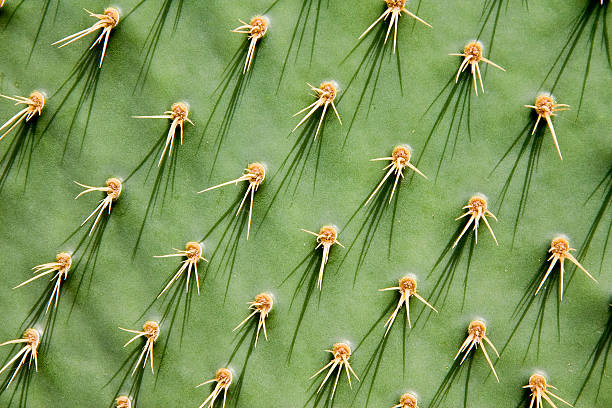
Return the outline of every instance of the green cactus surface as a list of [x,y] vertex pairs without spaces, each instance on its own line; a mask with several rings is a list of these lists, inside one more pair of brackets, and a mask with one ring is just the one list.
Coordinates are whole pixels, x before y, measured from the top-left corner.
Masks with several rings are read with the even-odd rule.
[[[612,366],[604,367],[612,355],[610,229],[612,64],[611,60],[609,0],[547,0],[407,1],[405,7],[433,27],[429,28],[404,13],[397,22],[397,49],[393,52],[394,28],[383,42],[391,16],[357,39],[388,7],[382,0],[117,0],[110,4],[94,0],[6,0],[0,11],[0,94],[27,96],[35,89],[47,95],[43,110],[0,140],[0,214],[3,278],[0,287],[0,342],[21,338],[28,326],[42,331],[37,370],[26,362],[8,388],[15,364],[1,374],[0,407],[112,407],[118,395],[130,395],[133,407],[199,407],[216,384],[197,385],[214,378],[218,368],[230,367],[233,376],[225,407],[394,407],[406,391],[418,396],[418,407],[530,407],[528,381],[533,372],[543,373],[556,390],[547,389],[577,407],[612,407]],[[101,14],[108,6],[118,8],[121,18],[111,32],[100,69],[102,43],[88,49],[101,30],[61,48],[51,44],[100,21],[82,9]],[[559,300],[559,269],[555,267],[535,297],[534,293],[545,272],[552,238],[566,235],[577,259],[597,282],[565,259],[564,294]],[[502,354],[499,360],[488,343],[484,344],[499,377],[498,384],[479,346],[460,367],[454,358],[475,319],[485,321],[487,337]],[[55,281],[52,274],[13,290],[32,276],[32,267],[54,261],[60,251],[72,254],[72,265],[59,290],[59,302],[45,309]],[[471,225],[454,249],[452,245],[470,216],[457,220],[471,196],[483,194],[494,217],[486,216],[499,246],[481,220],[476,245]],[[323,376],[310,377],[331,361],[335,342],[351,346],[350,365],[361,381],[342,372],[332,399],[336,371],[317,395]],[[85,189],[74,182],[100,187],[112,176],[122,181],[122,191],[89,235],[93,219],[79,227],[107,193],[96,191],[74,198]],[[122,346],[135,335],[118,329],[141,330],[146,320],[162,323],[153,351],[155,374],[148,366],[131,371],[147,337]],[[399,300],[399,291],[384,291],[406,275],[416,278],[418,292],[438,313],[411,295],[409,328],[404,305],[385,337],[385,323]],[[456,78],[465,44],[479,39],[485,57],[506,71],[479,61],[484,90],[474,91],[470,68]],[[154,257],[178,253],[189,241],[202,243],[204,260],[198,262],[199,295],[193,269],[187,286],[186,271],[156,300],[186,257]],[[315,86],[335,80],[337,117],[330,103],[317,135],[322,106],[292,133],[304,114],[292,115],[318,100],[308,84]],[[544,118],[531,135],[537,115],[530,107],[541,92],[552,92],[557,103],[571,106],[552,117],[562,161]],[[365,203],[387,172],[388,158],[396,145],[410,145],[410,161],[427,179],[406,166],[390,199],[396,173]],[[172,121],[132,117],[162,115],[177,102],[186,102],[190,114],[158,167]],[[247,34],[230,32],[260,14],[268,19],[267,33],[256,42],[251,69],[243,74],[249,43]],[[255,345],[258,313],[238,330],[232,330],[251,313],[249,305],[259,293],[271,293],[274,303]],[[337,227],[339,245],[331,245],[320,291],[316,284],[324,248],[314,236],[324,224]],[[242,177],[249,163],[265,165],[265,179],[251,192],[249,179],[198,194],[212,186]],[[1,98],[0,125],[26,106]],[[21,347],[0,346],[0,361],[7,362]],[[253,193],[252,221],[247,241],[250,195],[235,217],[244,195]],[[213,406],[222,407],[222,393]]]

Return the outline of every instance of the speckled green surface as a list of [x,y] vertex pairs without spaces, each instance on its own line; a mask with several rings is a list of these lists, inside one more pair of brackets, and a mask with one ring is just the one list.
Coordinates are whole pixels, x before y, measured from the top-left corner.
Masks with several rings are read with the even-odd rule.
[[[341,64],[363,30],[383,11],[382,1],[321,1],[316,45],[310,65],[306,56],[313,27],[311,19],[299,59],[290,58],[281,89],[276,93],[279,74],[300,8],[299,0],[281,0],[266,14],[270,21],[269,33],[258,47],[253,71],[211,173],[218,119],[214,118],[199,150],[200,135],[217,98],[212,95],[225,67],[245,39],[229,32],[242,20],[264,11],[273,1],[185,0],[175,34],[171,30],[176,4],[172,5],[144,88],[133,93],[142,61],[142,46],[162,1],[148,0],[113,33],[102,71],[87,136],[79,154],[78,131],[61,161],[66,133],[77,98],[71,98],[35,147],[25,191],[22,173],[9,178],[0,196],[1,247],[4,273],[0,290],[0,340],[14,338],[25,315],[45,284],[40,282],[18,290],[10,289],[30,276],[30,267],[53,259],[57,251],[74,249],[63,242],[95,206],[96,197],[73,198],[80,190],[72,180],[99,186],[110,176],[125,178],[167,129],[165,121],[139,121],[129,116],[161,113],[177,100],[188,101],[195,127],[186,127],[184,143],[176,148],[177,161],[175,187],[161,213],[157,209],[147,223],[135,258],[131,255],[153,182],[140,171],[126,183],[118,206],[112,211],[91,289],[82,289],[72,314],[68,316],[78,276],[70,276],[64,288],[52,345],[41,361],[29,392],[31,407],[107,406],[115,395],[113,385],[104,386],[129,353],[121,346],[130,338],[117,327],[141,327],[139,316],[174,271],[174,260],[152,258],[204,236],[243,190],[234,186],[199,196],[196,191],[240,175],[247,162],[262,161],[274,175],[298,136],[288,134],[298,120],[291,115],[311,102],[306,84],[334,78],[342,90],[356,70],[366,45]],[[341,243],[351,245],[362,217],[345,230],[344,225],[382,176],[382,165],[367,160],[388,155],[395,144],[410,143],[417,158],[436,115],[424,111],[458,67],[458,59],[447,56],[475,37],[481,25],[482,2],[421,2],[418,14],[433,25],[433,30],[401,17],[399,25],[404,93],[400,94],[393,60],[385,60],[369,116],[360,113],[343,149],[346,123],[353,114],[364,79],[359,77],[338,106],[345,128],[329,118],[323,137],[315,192],[309,179],[316,160],[311,156],[295,196],[281,193],[261,226],[260,221],[277,187],[270,176],[255,197],[254,234],[248,242],[241,240],[228,296],[224,299],[227,275],[208,273],[199,296],[195,296],[182,345],[175,330],[155,387],[150,371],[145,373],[139,407],[197,407],[210,391],[194,386],[209,378],[228,360],[237,339],[231,330],[247,315],[246,302],[262,291],[271,291],[277,300],[268,323],[269,342],[260,342],[250,360],[238,406],[303,406],[312,392],[310,376],[329,360],[324,350],[340,339],[356,345],[394,295],[377,292],[408,272],[417,275],[422,295],[429,295],[433,280],[425,277],[455,230],[460,208],[475,191],[488,195],[492,207],[512,165],[512,155],[491,176],[490,172],[531,116],[522,105],[532,103],[542,80],[563,46],[571,22],[580,13],[586,0],[530,2],[528,9],[518,0],[510,0],[500,16],[492,59],[508,71],[487,70],[484,95],[472,99],[472,142],[462,132],[452,161],[447,157],[434,181],[445,133],[437,132],[418,167],[432,178],[401,185],[390,258],[386,252],[391,218],[386,214],[354,287],[352,283],[359,244],[338,270],[345,249],[333,247],[320,298],[307,309],[290,366],[285,361],[300,306],[289,307],[297,278],[280,287],[281,280],[311,251],[315,241],[300,228],[315,230],[327,222],[339,226]],[[513,326],[510,315],[537,269],[554,234],[565,233],[578,249],[596,213],[600,196],[584,203],[609,168],[612,153],[609,120],[612,80],[602,47],[596,43],[580,117],[573,111],[561,113],[554,121],[565,160],[560,161],[547,132],[526,211],[513,249],[510,245],[523,172],[518,175],[493,226],[500,243],[499,247],[483,232],[474,253],[465,307],[461,310],[463,268],[441,312],[413,328],[407,344],[406,372],[402,367],[401,323],[392,330],[369,406],[391,407],[407,389],[418,393],[421,406],[427,407],[464,337],[466,324],[477,315],[487,320],[490,340],[501,349]],[[524,395],[522,388],[534,368],[545,371],[561,396],[573,402],[585,377],[584,365],[606,322],[611,284],[609,258],[599,270],[609,214],[583,263],[599,277],[598,285],[577,274],[567,291],[561,309],[561,336],[558,340],[552,312],[544,329],[541,357],[522,358],[531,331],[523,325],[496,366],[502,383],[486,379],[488,369],[481,354],[475,358],[469,400],[472,407],[515,407]],[[27,59],[40,15],[40,3],[26,0],[4,28],[16,1],[9,0],[0,13],[0,93],[26,95],[35,88],[53,95],[89,42],[83,41],[58,50],[49,44],[92,23],[82,7],[98,12],[107,4],[92,0],[60,2],[56,18],[47,17],[29,65]],[[578,105],[587,49],[579,45],[554,93],[562,104]],[[590,383],[577,407],[606,407],[612,405],[612,379],[607,374],[601,385],[599,399],[595,404],[596,380]],[[358,376],[375,349],[372,340],[358,349],[350,359]],[[356,389],[350,390],[342,377],[335,402],[337,407],[351,406]],[[461,405],[463,385],[459,381],[443,406]],[[50,98],[39,124],[42,129],[62,98]],[[223,243],[215,233],[205,241],[205,257]],[[7,101],[0,102],[0,118],[9,118],[16,109]],[[238,371],[247,349],[245,343],[231,365]],[[137,1],[116,2],[125,14]],[[353,406],[363,406],[365,393],[362,389]],[[145,317],[160,318],[155,307]],[[79,130],[85,119],[80,115],[75,126]],[[211,259],[211,272],[222,259]]]

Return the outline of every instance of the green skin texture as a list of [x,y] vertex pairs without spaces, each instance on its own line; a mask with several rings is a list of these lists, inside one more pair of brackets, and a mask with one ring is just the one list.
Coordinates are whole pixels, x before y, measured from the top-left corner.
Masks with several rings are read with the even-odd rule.
[[[146,227],[139,251],[132,262],[131,252],[151,188],[142,171],[125,187],[120,206],[113,210],[100,253],[100,262],[90,291],[81,293],[73,314],[67,317],[75,286],[69,277],[60,294],[64,299],[49,354],[39,356],[39,369],[30,388],[30,406],[106,406],[114,396],[114,386],[102,388],[129,353],[122,346],[130,337],[117,327],[140,328],[143,321],[134,322],[173,272],[178,259],[153,259],[201,238],[244,189],[231,186],[198,196],[195,191],[239,176],[247,162],[266,162],[269,176],[255,198],[254,221],[255,231],[275,188],[266,186],[298,135],[286,136],[299,119],[291,116],[312,101],[306,84],[334,78],[343,87],[355,70],[366,47],[339,67],[363,30],[381,14],[384,5],[378,0],[323,3],[312,67],[307,63],[308,42],[296,64],[291,57],[281,91],[275,96],[275,86],[299,8],[298,1],[281,0],[268,15],[271,21],[267,37],[258,45],[252,76],[210,179],[216,124],[199,152],[196,144],[216,98],[210,97],[226,64],[244,39],[229,31],[269,6],[270,0],[235,2],[186,0],[176,34],[171,37],[172,10],[143,92],[132,93],[142,59],[139,51],[161,2],[149,1],[120,25],[109,43],[88,135],[81,155],[74,135],[63,164],[59,164],[71,109],[64,109],[35,149],[25,194],[22,179],[9,179],[0,199],[1,250],[3,254],[3,283],[0,287],[0,340],[12,339],[44,284],[39,281],[17,290],[10,289],[30,277],[30,267],[53,260],[66,237],[89,214],[98,198],[93,194],[74,200],[80,189],[72,181],[100,186],[110,176],[125,177],[168,126],[163,120],[135,120],[130,115],[159,115],[177,100],[188,100],[196,127],[186,125],[184,144],[174,146],[178,159],[176,187],[161,216],[156,213]],[[354,232],[343,234],[342,226],[383,175],[382,163],[367,160],[388,155],[397,143],[410,143],[417,158],[436,115],[421,115],[461,62],[447,53],[457,52],[479,31],[480,2],[423,2],[418,14],[435,28],[430,29],[402,16],[399,25],[405,92],[400,96],[394,63],[385,63],[370,116],[360,113],[344,150],[340,149],[346,130],[328,113],[315,193],[309,180],[302,181],[292,205],[290,193],[280,197],[256,235],[241,243],[234,276],[224,305],[225,277],[210,273],[194,303],[182,348],[173,336],[155,390],[150,373],[145,373],[139,406],[199,406],[210,390],[194,387],[224,365],[234,346],[233,328],[247,315],[247,302],[261,291],[271,291],[277,299],[268,322],[269,342],[262,339],[252,355],[239,406],[302,406],[308,398],[309,377],[328,361],[331,344],[345,339],[355,346],[395,294],[376,292],[409,272],[418,276],[420,293],[426,297],[433,283],[425,277],[457,226],[455,219],[473,192],[487,193],[492,206],[514,160],[514,152],[492,176],[488,174],[529,118],[525,104],[532,104],[541,81],[562,46],[570,22],[583,8],[584,0],[530,2],[529,10],[514,0],[500,18],[493,55],[484,54],[508,71],[487,70],[484,95],[472,99],[474,119],[471,144],[462,133],[453,161],[445,160],[437,182],[433,180],[445,134],[438,132],[419,167],[430,179],[415,178],[409,188],[402,184],[391,259],[387,258],[388,221],[383,223],[354,288],[351,283],[359,245],[340,270],[336,269],[345,250],[334,245],[326,270],[320,304],[308,307],[290,366],[284,361],[300,307],[288,308],[296,280],[279,287],[283,278],[315,244],[313,237],[300,231],[331,223],[340,227],[339,242],[350,245]],[[465,309],[461,311],[462,267],[446,306],[424,326],[419,322],[409,340],[406,373],[402,378],[401,313],[389,340],[370,406],[394,406],[403,392],[413,389],[420,397],[420,406],[427,407],[466,334],[467,323],[476,316],[487,320],[489,338],[501,350],[511,330],[510,315],[556,233],[567,233],[574,248],[581,244],[598,207],[597,201],[584,202],[608,169],[611,156],[609,123],[612,77],[597,44],[580,119],[574,111],[560,113],[554,120],[564,160],[560,161],[547,132],[528,207],[511,250],[514,205],[519,199],[522,170],[510,189],[503,212],[492,226],[500,243],[498,248],[483,227],[473,260]],[[524,324],[496,367],[502,383],[486,379],[489,369],[480,350],[474,362],[470,400],[473,407],[515,406],[525,394],[522,388],[535,368],[544,370],[562,398],[573,401],[586,374],[583,367],[606,322],[612,278],[609,259],[598,274],[604,234],[600,230],[583,265],[600,280],[597,285],[578,272],[564,296],[561,313],[562,337],[557,340],[552,312],[548,314],[540,360],[521,358],[531,329]],[[0,36],[0,93],[26,95],[36,88],[51,94],[60,86],[90,39],[59,49],[49,44],[94,22],[81,9],[101,11],[100,1],[84,0],[77,5],[63,0],[56,21],[46,23],[27,70],[25,64],[38,21],[40,6],[27,0]],[[559,102],[577,106],[586,52],[578,49],[555,93]],[[591,382],[577,407],[612,406],[612,382],[608,376],[602,384],[599,401],[594,404],[595,380]],[[346,122],[352,115],[363,78],[337,107]],[[377,343],[371,340],[350,357],[358,376]],[[341,377],[335,406],[348,407],[354,394]],[[463,384],[457,383],[444,406],[461,405]],[[7,101],[0,103],[0,118],[9,118],[16,109]],[[48,102],[40,123],[56,109],[58,99]],[[12,0],[0,11],[0,27],[5,24]],[[217,245],[216,237],[205,243],[204,257]],[[125,13],[137,1],[117,1]],[[239,367],[247,348],[243,346],[234,362]],[[422,307],[412,300],[413,318]],[[383,333],[382,323],[373,336]]]

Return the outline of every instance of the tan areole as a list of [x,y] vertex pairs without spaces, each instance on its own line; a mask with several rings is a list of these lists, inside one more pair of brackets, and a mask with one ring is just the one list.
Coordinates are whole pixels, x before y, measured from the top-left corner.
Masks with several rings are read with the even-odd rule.
[[472,349],[480,347],[498,383],[499,379],[485,346],[485,342],[490,346],[498,357],[499,359],[499,354],[493,344],[486,335],[486,326],[484,322],[480,320],[474,320],[469,324],[467,337],[461,346],[455,357],[455,361],[463,352],[463,356],[460,362],[461,365],[470,353]]
[[318,394],[336,368],[338,369],[330,398],[333,398],[342,369],[344,368],[348,379],[349,385],[352,389],[351,374],[359,381],[359,379],[353,370],[349,362],[350,357],[352,352],[350,346],[345,343],[335,343],[332,350],[325,350],[333,355],[333,359],[310,378],[314,378],[327,369],[328,369],[327,373],[317,391]]
[[372,159],[369,161],[391,161],[391,163],[384,168],[384,170],[389,169],[374,191],[373,191],[364,205],[368,204],[380,189],[388,178],[395,172],[395,178],[393,187],[389,199],[389,203],[390,203],[400,178],[404,178],[403,170],[407,167],[426,179],[428,178],[418,169],[410,163],[411,155],[411,149],[407,146],[398,145],[394,148],[391,157],[385,157]]
[[547,261],[551,261],[548,269],[538,287],[534,295],[537,295],[553,269],[555,265],[559,262],[560,268],[560,274],[559,289],[560,301],[563,297],[564,279],[564,262],[566,258],[575,265],[587,275],[592,280],[597,283],[597,281],[576,259],[569,251],[575,251],[575,249],[570,247],[569,242],[565,237],[556,237],[551,242],[551,246],[548,252],[551,254]]
[[0,137],[0,141],[23,121],[27,122],[35,116],[40,116],[45,105],[45,97],[43,93],[39,91],[34,91],[27,97],[15,95],[13,97],[0,94],[0,97],[13,101],[14,101],[16,106],[21,105],[26,105],[26,107],[21,110],[3,124],[0,128],[0,132],[9,127]]
[[106,180],[106,186],[102,187],[97,187],[85,185],[75,181],[76,184],[86,189],[75,197],[75,200],[87,193],[95,191],[100,191],[104,192],[108,195],[100,201],[98,205],[87,218],[80,224],[83,225],[90,219],[97,214],[89,233],[91,235],[98,223],[104,211],[108,208],[108,213],[110,214],[112,207],[112,203],[118,199],[122,192],[123,187],[121,181],[117,178],[111,178]]
[[101,67],[106,51],[111,31],[116,27],[120,19],[119,11],[116,8],[110,7],[105,9],[103,14],[97,14],[85,9],[85,10],[90,16],[99,19],[92,26],[55,42],[51,45],[57,45],[61,48],[82,38],[101,29],[102,30],[100,34],[90,47],[90,50],[98,44],[102,43],[103,47],[99,65]]
[[19,362],[6,386],[8,388],[26,361],[27,359],[27,367],[31,367],[32,359],[34,362],[35,370],[38,371],[38,356],[37,352],[41,337],[40,333],[34,328],[30,328],[25,331],[23,338],[8,341],[0,344],[0,346],[25,343],[18,353],[9,360],[0,370],[0,374],[3,372],[21,357]]
[[456,82],[458,81],[460,74],[466,70],[468,66],[470,66],[475,93],[478,95],[478,89],[477,82],[479,83],[482,91],[484,94],[484,88],[479,67],[479,62],[481,61],[493,66],[505,72],[505,69],[489,60],[483,56],[483,45],[478,41],[467,43],[463,53],[451,53],[450,56],[459,56],[463,57],[462,63],[461,63],[456,76]]
[[248,196],[250,195],[250,199],[247,234],[247,241],[249,237],[252,217],[253,205],[253,201],[255,193],[265,179],[266,174],[266,170],[263,164],[255,162],[248,165],[245,174],[236,179],[213,186],[198,192],[198,194],[231,184],[237,184],[243,181],[248,181],[249,185],[244,195],[236,214],[236,216],[239,214]]
[[424,304],[435,312],[439,312],[417,292],[417,284],[416,279],[408,276],[399,279],[398,286],[379,289],[381,291],[397,290],[400,294],[400,298],[394,311],[385,323],[386,330],[384,335],[386,336],[390,329],[401,307],[405,304],[406,308],[406,314],[409,327],[412,328],[411,322],[409,304],[410,297],[415,297]]
[[398,22],[403,12],[425,25],[432,28],[432,26],[416,15],[406,9],[405,5],[407,0],[382,0],[386,2],[387,8],[379,18],[360,35],[359,39],[361,39],[377,25],[382,20],[386,20],[387,16],[391,16],[385,38],[384,42],[385,44],[392,28],[394,29],[393,49],[393,53],[395,53],[397,40],[397,32]]
[[306,84],[315,92],[316,101],[305,108],[297,112],[294,117],[307,111],[308,112],[295,127],[292,132],[296,130],[310,117],[320,108],[323,107],[322,111],[315,134],[315,140],[319,133],[326,113],[329,106],[331,106],[341,126],[342,122],[334,102],[337,95],[337,84],[332,81],[322,82],[318,89],[309,83]]
[[158,163],[160,167],[167,150],[168,152],[168,156],[171,156],[177,126],[180,131],[180,143],[182,146],[183,140],[183,131],[184,123],[187,122],[194,126],[194,123],[188,118],[189,108],[187,104],[183,102],[178,102],[173,104],[170,111],[165,111],[163,115],[139,116],[132,116],[133,118],[148,119],[167,119],[171,120],[171,123],[166,140],[165,145]]
[[392,408],[418,408],[418,402],[417,397],[410,393],[406,393],[402,395],[398,404],[393,406]]
[[250,42],[248,51],[243,70],[243,74],[249,71],[253,60],[257,43],[260,39],[264,37],[267,32],[269,24],[267,18],[262,16],[254,16],[249,23],[239,20],[242,25],[231,31],[237,33],[247,34]]
[[550,391],[549,388],[556,389],[555,387],[547,383],[546,378],[540,374],[533,374],[529,379],[529,384],[522,387],[523,388],[529,388],[531,392],[531,399],[529,408],[533,408],[535,402],[536,408],[543,408],[543,400],[547,401],[553,408],[558,408],[550,397],[552,397],[565,404],[571,407],[572,405],[568,402],[562,399]]
[[318,244],[316,248],[323,247],[323,253],[317,282],[317,286],[321,291],[324,271],[325,266],[328,260],[330,250],[334,243],[343,248],[345,247],[337,240],[338,233],[335,227],[328,225],[327,226],[323,226],[318,234],[314,232],[308,230],[302,229],[302,231],[315,236]]
[[140,337],[145,337],[146,341],[138,360],[135,365],[132,374],[135,373],[139,366],[141,361],[143,361],[143,368],[146,367],[147,360],[150,360],[151,371],[154,373],[153,348],[155,343],[159,337],[160,333],[160,327],[158,323],[154,321],[148,321],[143,325],[143,329],[142,331],[126,329],[119,327],[119,329],[136,335],[123,346],[125,347]]
[[569,110],[570,105],[564,104],[557,104],[551,94],[541,94],[537,96],[534,105],[524,105],[525,107],[534,109],[538,116],[531,134],[534,134],[538,126],[540,119],[544,118],[552,135],[554,144],[562,161],[563,159],[558,142],[552,121],[550,116],[556,116],[554,112]]
[[197,388],[206,384],[215,382],[216,384],[213,390],[206,399],[198,408],[204,408],[206,404],[209,404],[209,408],[214,408],[214,403],[219,396],[223,391],[223,408],[225,407],[227,396],[228,389],[232,382],[233,377],[232,373],[229,369],[225,368],[221,368],[217,370],[217,371],[214,379],[208,380],[195,387]]
[[44,276],[55,273],[51,280],[55,280],[55,282],[51,295],[47,304],[45,313],[47,313],[52,302],[54,303],[54,309],[57,305],[62,281],[66,279],[72,264],[72,258],[70,254],[65,252],[61,252],[56,257],[56,261],[39,265],[32,268],[35,274],[35,276],[27,280],[12,289],[15,289],[24,286]]
[[266,341],[268,340],[266,325],[266,320],[273,306],[273,299],[271,295],[267,293],[261,293],[256,296],[254,301],[248,302],[249,306],[248,310],[253,310],[241,323],[232,330],[235,331],[241,327],[254,316],[259,313],[259,317],[257,326],[255,343],[255,347],[257,346],[258,338],[261,329],[263,328],[263,330]]
[[477,195],[470,198],[470,199],[467,205],[462,208],[467,211],[455,220],[456,221],[465,217],[469,216],[468,221],[460,234],[453,244],[453,248],[457,245],[460,240],[472,224],[475,236],[475,241],[477,244],[478,229],[480,221],[483,220],[497,246],[498,243],[494,233],[486,217],[489,216],[497,221],[497,219],[493,213],[487,208],[487,200],[482,196]]

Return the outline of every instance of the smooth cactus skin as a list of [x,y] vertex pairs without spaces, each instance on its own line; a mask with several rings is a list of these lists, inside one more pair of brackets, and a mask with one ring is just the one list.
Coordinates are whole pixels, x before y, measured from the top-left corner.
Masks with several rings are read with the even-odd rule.
[[[209,264],[199,263],[201,295],[192,290],[191,313],[180,345],[180,323],[174,326],[155,385],[149,368],[145,373],[138,406],[198,407],[211,389],[194,387],[226,364],[238,340],[232,330],[248,314],[248,302],[263,291],[274,295],[274,307],[266,321],[268,342],[261,337],[249,360],[238,403],[226,407],[303,406],[319,384],[308,378],[330,360],[324,350],[341,341],[352,346],[351,366],[365,385],[354,382],[352,391],[343,372],[335,396],[335,407],[358,406],[364,406],[371,375],[363,371],[385,329],[383,319],[363,345],[356,346],[398,293],[377,291],[412,273],[419,280],[419,293],[429,300],[438,270],[428,279],[428,273],[457,228],[462,207],[473,194],[482,193],[499,221],[493,224],[499,247],[481,226],[471,263],[465,303],[462,310],[464,269],[459,268],[445,304],[426,320],[415,320],[424,305],[411,301],[412,328],[403,350],[404,311],[400,312],[391,331],[368,406],[392,407],[406,391],[418,394],[419,406],[427,408],[465,336],[465,329],[472,319],[486,320],[487,334],[501,352],[513,327],[512,312],[547,254],[551,238],[564,233],[579,251],[603,198],[601,191],[586,201],[608,170],[612,157],[610,122],[612,75],[600,43],[596,42],[580,115],[575,118],[589,50],[584,37],[552,94],[573,109],[553,118],[563,157],[562,162],[546,129],[525,212],[510,246],[526,161],[521,162],[500,210],[499,193],[514,163],[516,152],[491,172],[522,128],[534,122],[533,113],[523,106],[534,102],[548,70],[587,0],[532,2],[506,0],[500,13],[493,48],[490,44],[492,20],[481,37],[487,57],[506,68],[506,73],[481,66],[485,92],[471,98],[471,138],[461,129],[452,160],[448,151],[436,177],[447,134],[440,126],[423,154],[424,144],[444,100],[437,100],[425,116],[426,109],[458,69],[461,59],[447,54],[460,52],[479,32],[484,1],[408,1],[408,8],[433,26],[432,30],[405,16],[399,20],[396,52],[401,58],[403,95],[397,80],[395,57],[384,59],[368,117],[362,108],[342,146],[365,81],[362,75],[347,87],[376,31],[341,65],[361,34],[386,7],[381,0],[322,1],[311,65],[309,61],[313,24],[307,25],[298,60],[289,59],[280,90],[275,88],[303,0],[270,0],[185,0],[173,33],[177,2],[173,0],[144,87],[134,91],[144,56],[140,50],[164,0],[148,0],[128,16],[138,0],[118,0],[109,4],[120,9],[123,17],[109,41],[86,137],[80,147],[85,114],[78,116],[64,153],[64,142],[79,95],[73,93],[44,134],[40,133],[63,99],[54,95],[90,42],[84,40],[58,50],[50,44],[92,23],[82,8],[98,12],[108,5],[95,0],[60,0],[57,16],[47,14],[30,61],[26,66],[41,14],[41,2],[26,0],[14,14],[17,1],[8,0],[0,11],[0,94],[25,96],[33,89],[44,90],[48,97],[40,120],[27,180],[14,167],[0,192],[0,247],[4,264],[0,292],[0,341],[21,336],[20,324],[46,285],[41,281],[13,291],[13,287],[31,277],[31,268],[75,247],[63,243],[102,196],[93,193],[74,201],[80,190],[73,180],[99,185],[112,176],[124,180],[124,192],[113,206],[90,287],[87,276],[70,313],[81,273],[76,261],[63,286],[51,347],[39,351],[39,371],[32,377],[28,406],[107,406],[117,397],[112,386],[103,388],[130,352],[122,348],[126,335],[116,327],[139,327],[144,320],[161,320],[161,303],[141,315],[179,265],[180,258],[152,258],[205,236],[229,208],[231,215],[203,243]],[[535,314],[528,315],[495,367],[501,382],[497,385],[481,352],[475,353],[469,396],[470,407],[515,407],[527,394],[522,388],[536,369],[542,370],[564,398],[572,403],[585,379],[588,359],[608,319],[612,282],[610,248],[599,273],[610,214],[609,209],[581,264],[599,280],[598,285],[578,274],[565,289],[560,311],[561,339],[557,335],[552,296],[545,316],[539,360],[533,351],[522,361]],[[273,177],[303,129],[289,135],[297,122],[293,114],[314,101],[306,86],[329,80],[339,83],[338,108],[343,125],[329,111],[312,152],[321,146],[313,189],[317,153],[308,157],[301,182],[273,197],[282,174]],[[362,205],[381,178],[381,167],[368,160],[386,155],[397,144],[410,144],[414,163],[429,179],[408,176],[397,186],[397,210],[384,212],[372,245],[354,283],[355,269],[362,247],[358,229],[366,222]],[[171,125],[163,120],[139,121],[131,116],[165,111],[175,101],[189,102],[191,125],[185,127],[182,146],[176,138],[172,156],[177,162],[174,188],[150,214],[135,256],[133,250],[160,157],[155,153],[140,171],[127,178]],[[230,129],[211,170],[218,143],[215,138],[230,95],[224,96],[205,133],[223,71],[246,38],[229,32],[239,23],[264,13],[270,22],[266,36],[260,40]],[[315,229],[322,225],[335,225],[345,249],[335,246],[329,254],[318,308],[313,296],[305,313],[289,366],[286,358],[301,306],[301,293],[290,308],[297,279],[283,280],[317,244],[301,228]],[[245,229],[239,237],[234,273],[227,289],[222,246],[236,240],[221,232],[235,217],[235,201],[245,193],[244,183],[199,196],[196,191],[235,177],[254,160],[264,164],[269,174],[254,198],[254,217],[248,242]],[[612,378],[604,376],[596,402],[599,377],[596,373],[575,407],[612,407]],[[229,363],[236,384],[247,353],[248,340]],[[464,382],[457,381],[444,406],[461,406]],[[0,123],[17,112],[9,101],[0,102]],[[163,327],[155,350],[162,350],[169,328]],[[9,146],[11,135],[0,141],[0,158]],[[0,406],[7,406],[9,393],[2,394]],[[246,54],[240,54],[239,75]],[[353,212],[362,211],[347,225]]]

